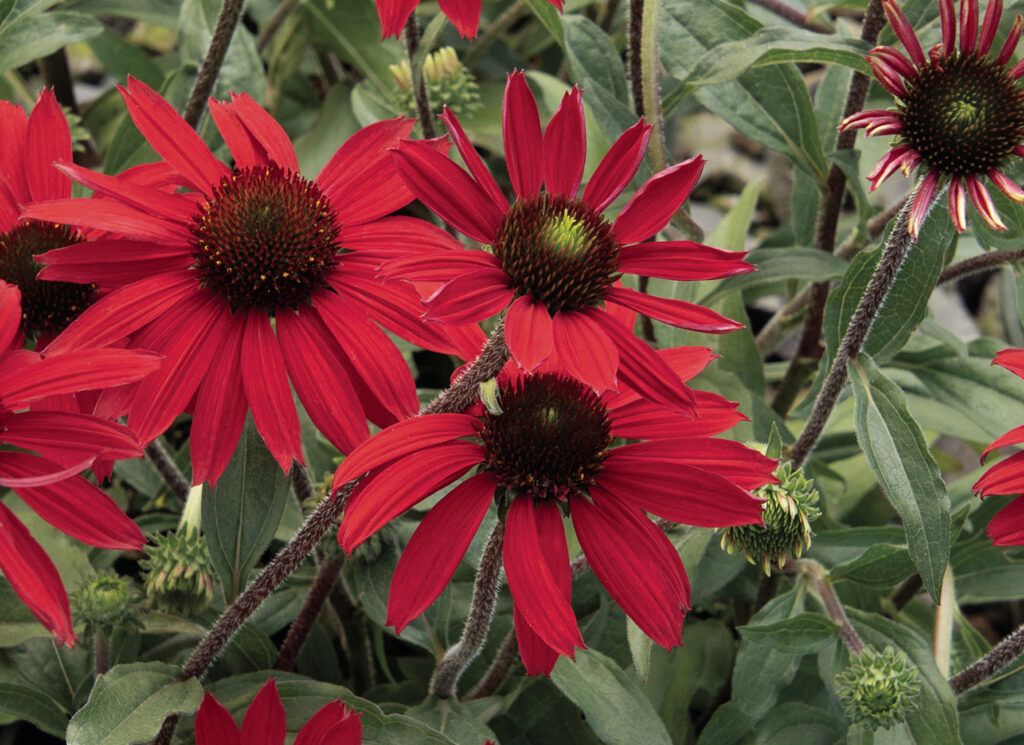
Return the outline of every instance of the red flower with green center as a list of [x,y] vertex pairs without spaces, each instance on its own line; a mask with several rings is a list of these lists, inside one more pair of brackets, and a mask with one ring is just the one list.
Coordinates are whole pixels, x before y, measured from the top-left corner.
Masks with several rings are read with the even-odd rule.
[[[1001,546],[1024,545],[1024,497],[1020,496],[1024,491],[1024,452],[1017,452],[992,466],[974,485],[973,491],[983,497],[998,495],[1017,495],[1016,499],[997,513],[988,526],[987,533],[994,543]],[[1024,349],[1011,349],[998,352],[994,362],[1024,379]],[[996,449],[1024,444],[1024,424],[1011,430],[990,444],[981,455],[982,462]]]
[[[125,427],[105,419],[64,410],[46,410],[45,402],[69,395],[133,383],[156,370],[160,359],[152,354],[119,349],[83,350],[45,357],[19,347],[19,327],[22,315],[19,289],[0,280],[0,486],[11,489],[44,520],[65,533],[92,546],[116,549],[139,549],[145,542],[143,534],[111,498],[78,474],[98,459],[113,460],[141,456],[139,443]],[[0,571],[32,612],[61,641],[70,646],[75,640],[67,595],[55,566],[21,521],[0,500]]]
[[507,308],[505,335],[511,355],[523,370],[532,370],[545,361],[599,391],[615,387],[619,379],[653,401],[683,409],[693,407],[693,396],[651,348],[631,334],[635,312],[689,330],[721,334],[741,326],[700,305],[648,295],[620,286],[618,278],[627,273],[684,281],[720,278],[753,270],[742,252],[724,251],[688,241],[650,242],[687,198],[702,171],[703,161],[699,156],[653,175],[610,222],[603,213],[631,181],[645,155],[650,127],[640,121],[616,140],[579,195],[586,152],[584,116],[579,89],[568,92],[543,133],[536,103],[521,71],[509,76],[503,108],[504,146],[515,199],[510,204],[450,111],[442,115],[469,173],[425,141],[403,141],[394,153],[400,173],[413,193],[451,226],[491,249],[443,251],[423,247],[381,265],[382,274],[436,287],[426,300],[426,318],[445,323],[467,323],[487,318]]
[[102,283],[111,290],[47,347],[52,352],[124,343],[165,356],[161,370],[109,404],[127,410],[128,424],[144,443],[161,434],[186,408],[192,411],[191,447],[194,483],[216,480],[232,456],[248,410],[272,454],[285,471],[302,458],[299,421],[291,392],[292,385],[315,426],[344,453],[368,436],[366,417],[383,426],[418,411],[416,389],[403,356],[377,323],[422,346],[440,351],[479,350],[483,334],[475,327],[440,329],[422,323],[419,298],[411,288],[385,286],[375,276],[383,255],[406,243],[449,247],[454,241],[437,227],[406,217],[383,217],[412,201],[387,152],[412,128],[412,120],[401,118],[380,122],[360,130],[343,145],[313,181],[300,175],[295,151],[282,127],[247,95],[235,96],[231,102],[210,101],[212,115],[234,159],[233,169],[222,163],[162,97],[140,82],[131,79],[122,94],[134,123],[166,163],[155,170],[189,190],[171,192],[152,184],[90,172],[66,162],[58,167],[103,198],[39,203],[26,210],[27,217],[106,231],[113,237],[46,252],[41,278],[81,283]]
[[46,340],[61,331],[95,299],[95,288],[91,285],[41,281],[38,276],[40,267],[34,260],[35,255],[80,241],[81,237],[75,230],[59,224],[20,219],[21,210],[35,202],[69,198],[71,194],[71,181],[53,168],[53,162],[71,160],[72,146],[69,125],[52,91],[48,89],[42,92],[30,116],[19,106],[0,100],[0,279],[18,287],[21,293],[24,332],[31,337]]
[[898,170],[908,173],[919,167],[926,173],[910,213],[909,230],[915,238],[936,191],[948,181],[948,209],[957,231],[966,230],[966,202],[968,197],[985,223],[996,230],[1006,229],[982,180],[985,176],[1012,200],[1024,203],[1024,191],[1002,171],[1012,158],[1024,156],[1024,93],[1017,81],[1024,73],[1024,63],[1012,64],[1024,22],[1019,15],[997,54],[993,46],[1002,14],[1003,0],[990,0],[979,31],[979,0],[962,0],[959,15],[959,40],[954,0],[940,0],[942,42],[926,55],[909,21],[895,0],[884,0],[883,6],[893,28],[910,57],[891,47],[877,47],[867,57],[879,83],[897,98],[896,109],[864,111],[845,119],[840,129],[865,128],[868,135],[897,135],[896,144],[879,162],[869,176],[872,190]]
[[[407,544],[391,582],[387,622],[399,632],[430,605],[449,581],[493,502],[504,519],[503,564],[515,606],[515,627],[523,660],[529,674],[548,674],[560,655],[572,655],[583,643],[570,602],[570,565],[564,522],[568,517],[590,566],[613,598],[649,637],[667,649],[680,643],[684,614],[689,606],[689,586],[679,555],[665,534],[646,516],[648,512],[671,521],[705,527],[722,527],[760,522],[762,503],[750,491],[774,481],[776,462],[737,442],[713,437],[743,419],[733,404],[714,394],[695,391],[697,417],[651,403],[629,389],[601,395],[559,372],[545,371],[524,374],[509,365],[499,381],[498,409],[423,416],[392,425],[363,444],[344,462],[335,475],[334,488],[367,473],[351,496],[339,532],[339,543],[349,553],[387,523],[428,496],[472,473],[432,507]],[[693,377],[714,357],[708,349],[685,347],[659,352],[659,358],[681,381]],[[616,437],[639,442],[616,446]]]
[[[453,24],[462,38],[473,37],[477,35],[483,0],[439,0],[440,9]],[[376,0],[376,6],[382,32],[382,38],[399,35],[420,0]],[[562,11],[565,0],[548,0],[553,6]]]
[[[256,694],[246,712],[241,728],[237,726],[230,712],[210,693],[205,694],[195,717],[195,733],[196,745],[284,745],[287,735],[286,714],[274,679],[269,679]],[[361,715],[350,710],[340,701],[333,701],[318,710],[299,730],[292,745],[359,745],[362,741]]]

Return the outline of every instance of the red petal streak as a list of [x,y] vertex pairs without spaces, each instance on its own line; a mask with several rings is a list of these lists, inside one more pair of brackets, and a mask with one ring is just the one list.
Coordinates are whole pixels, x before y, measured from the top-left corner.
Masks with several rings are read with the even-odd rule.
[[502,212],[485,190],[461,168],[426,142],[420,141],[403,141],[393,153],[400,174],[414,195],[441,218],[464,234],[482,243],[492,243],[497,234],[503,216]]
[[645,155],[652,127],[641,120],[623,132],[605,155],[591,176],[583,192],[583,201],[597,212],[601,212],[616,199],[633,177]]
[[916,240],[919,235],[923,222],[932,204],[934,196],[938,186],[939,172],[933,169],[924,178],[912,204],[908,220],[908,233]]
[[74,646],[76,640],[71,621],[69,602],[58,572],[46,553],[12,512],[0,501],[0,571],[31,612],[66,646]]
[[990,522],[986,532],[995,545],[1002,546],[1024,545],[1024,497],[1018,497],[996,514]]
[[210,96],[208,103],[210,113],[234,160],[236,168],[241,169],[257,167],[266,163],[261,157],[260,149],[251,137],[235,111],[229,103],[219,101]]
[[924,68],[927,64],[927,60],[912,26],[904,14],[896,0],[883,0],[883,7],[893,29],[916,65]]
[[546,307],[529,296],[521,296],[514,301],[508,311],[505,323],[505,336],[509,351],[518,364],[526,371],[533,371],[551,354],[553,343],[552,319]]
[[342,523],[342,547],[349,553],[388,522],[439,489],[455,481],[469,469],[484,460],[485,452],[481,446],[465,442],[437,445],[426,452],[420,442],[418,451],[394,462],[375,475],[348,507]]
[[962,53],[967,54],[974,52],[978,28],[978,15],[979,9],[977,0],[961,0],[960,17],[960,47]]
[[[82,168],[70,162],[62,161],[57,164],[57,168],[71,178],[98,193],[124,203],[129,206],[147,213],[154,213],[164,219],[181,225],[178,231],[186,245],[192,240],[188,228],[192,223],[197,208],[192,200],[176,194],[169,194],[159,189],[134,183],[122,177],[110,176]],[[174,226],[168,225],[167,229],[172,230]]]
[[490,473],[483,472],[463,482],[428,511],[406,546],[395,570],[390,587],[386,625],[393,626],[398,634],[434,601],[448,583],[465,554],[491,503],[498,483]]
[[10,190],[16,212],[18,203],[28,203],[31,199],[25,179],[25,166],[27,122],[28,118],[22,107],[0,99],[0,188],[6,180]]
[[982,27],[981,34],[977,51],[979,55],[986,55],[991,48],[997,31],[1002,14],[1003,4],[1002,0],[989,0],[986,11]]
[[990,467],[982,477],[973,485],[972,490],[976,493],[984,496],[999,495],[1012,495],[1024,492],[1024,452],[1018,452],[1011,456]]
[[916,70],[911,62],[897,50],[891,47],[881,46],[871,50],[870,54],[880,63],[884,64],[888,70],[890,74],[906,78],[911,78],[916,74]]
[[732,482],[744,490],[752,490],[778,481],[774,474],[778,461],[767,457],[741,443],[732,440],[708,438],[686,438],[680,437],[628,444],[613,450],[617,462],[631,462],[635,468],[642,469],[646,460],[652,458],[690,465],[718,475]]
[[78,462],[89,457],[100,457],[115,460],[142,456],[142,451],[131,432],[121,425],[98,417],[67,411],[23,411],[25,412],[0,414],[0,441],[25,449],[39,452],[47,457],[60,462]]
[[[254,423],[274,458],[285,472],[289,471],[293,461],[303,462],[300,427],[279,343],[265,311],[251,310],[248,315],[241,356],[242,376],[246,397],[252,411]],[[310,353],[314,350],[295,350],[297,354]]]
[[[689,381],[705,369],[708,363],[717,357],[710,348],[684,346],[658,350],[657,353],[679,377],[684,383]],[[605,395],[603,402],[608,409],[619,408],[631,402],[640,400],[640,395],[633,389],[625,387],[617,393]]]
[[362,736],[360,714],[351,713],[341,701],[332,701],[322,707],[304,724],[297,735],[293,745],[362,745]]
[[939,0],[939,8],[942,43],[944,54],[946,57],[955,52],[955,44],[957,27],[954,0]]
[[518,608],[513,607],[513,621],[519,653],[527,675],[532,676],[548,676],[560,657],[558,653],[545,643],[543,639],[534,631]]
[[387,261],[380,266],[380,275],[389,278],[398,278],[423,282],[446,282],[459,276],[484,268],[500,268],[498,261],[490,254],[483,251],[458,249],[443,252],[433,251]]
[[244,745],[283,745],[287,734],[285,713],[275,681],[272,677],[261,688],[254,698],[245,715],[241,731],[241,740]]
[[679,300],[663,298],[638,292],[625,287],[611,287],[607,292],[606,299],[610,302],[619,304],[655,319],[680,328],[707,333],[718,334],[726,333],[743,328],[743,325],[725,317],[720,314],[701,305]]
[[453,413],[421,416],[399,422],[387,428],[362,444],[346,458],[336,472],[332,486],[332,493],[349,481],[378,467],[421,450],[462,438],[476,436],[480,427],[477,418],[469,415]]
[[40,95],[28,119],[25,144],[25,151],[22,155],[28,190],[33,201],[64,199],[71,197],[71,183],[53,167],[54,163],[72,160],[72,150],[70,128],[52,89],[45,89]]
[[399,37],[408,18],[420,0],[376,0],[376,7],[381,26],[381,39],[391,36]]
[[630,439],[713,436],[727,430],[747,418],[737,411],[738,405],[714,394],[701,391],[694,391],[698,402],[697,416],[689,419],[677,412],[643,400],[635,401],[610,412],[613,435]]
[[1018,203],[1024,203],[1024,190],[1014,181],[998,170],[993,169],[988,172],[989,179],[1009,198]]
[[[522,495],[513,500],[506,515],[503,551],[503,561],[509,587],[516,607],[536,634],[553,650],[562,655],[572,657],[577,647],[585,647],[572,607],[564,591],[564,583],[552,573],[547,552],[565,551],[564,546],[543,546],[540,539],[541,523],[561,519],[555,507],[555,514],[547,512],[542,518],[529,495]],[[548,525],[542,531],[547,535],[553,533]]]
[[591,489],[593,503],[580,499],[573,503],[572,517],[578,538],[593,571],[612,597],[649,637],[666,649],[680,645],[684,612],[688,605],[688,582],[679,556],[663,533],[638,510],[620,503],[614,495],[596,487]]
[[210,693],[206,691],[195,718],[195,729],[196,745],[242,745],[240,738],[240,732],[233,718],[226,708]]
[[981,453],[980,460],[982,464],[991,452],[1000,448],[1016,445],[1024,443],[1024,424],[1009,431],[994,441]]
[[104,239],[53,250],[37,256],[37,260],[46,264],[38,275],[41,279],[87,284],[95,284],[104,289],[114,289],[158,274],[187,271],[195,260],[187,248],[139,242],[121,239]]
[[513,296],[508,275],[500,268],[487,268],[461,275],[447,283],[433,293],[426,301],[426,317],[432,320],[443,321],[451,323],[470,323],[482,320],[495,314],[507,307]]
[[544,151],[545,186],[548,193],[575,198],[581,182],[586,158],[586,136],[584,112],[580,90],[576,87],[564,94],[561,104],[550,121],[544,133],[543,147]]
[[11,371],[0,372],[0,404],[9,408],[48,396],[113,387],[138,381],[157,370],[161,364],[161,357],[152,353],[121,349],[97,349],[86,353],[62,354],[46,357]]
[[107,199],[66,199],[32,204],[24,210],[22,217],[47,222],[60,223],[86,229],[108,231],[115,237],[125,237],[181,245],[188,235],[179,224],[131,206],[124,202]]
[[1006,225],[1002,222],[989,193],[976,174],[965,177],[968,195],[975,208],[986,224],[994,230],[1003,231],[1007,229]]
[[11,347],[18,335],[22,316],[21,305],[21,293],[17,287],[0,280],[0,355]]
[[1019,377],[1024,378],[1024,349],[1010,348],[999,351],[992,363],[998,365],[1012,372]]
[[1005,65],[1012,57],[1015,52],[1020,39],[1021,34],[1024,29],[1024,17],[1017,15],[1005,42],[996,61],[996,65]]
[[249,95],[232,93],[230,107],[235,113],[239,122],[262,151],[264,158],[275,163],[283,169],[298,173],[299,167],[295,152],[289,137],[279,123]]
[[620,249],[619,272],[682,281],[695,281],[721,278],[755,271],[756,267],[744,260],[748,252],[723,250],[688,241],[671,241],[635,244],[624,246]]
[[559,364],[575,378],[600,392],[617,387],[617,373],[619,368],[620,356],[615,344],[603,330],[602,325],[587,315],[573,311],[559,311],[552,319],[553,347],[557,352]]
[[[91,457],[67,466],[37,458],[37,456],[20,452],[0,451],[0,485],[14,489],[44,486],[74,477],[90,466],[95,459]],[[45,464],[46,468],[24,475],[24,464],[22,459],[26,457],[33,458]]]
[[510,179],[516,195],[521,198],[532,197],[540,191],[543,182],[545,153],[538,109],[523,72],[518,70],[508,74],[502,109],[502,127],[505,155]]
[[464,162],[475,180],[482,190],[502,213],[508,208],[508,201],[489,170],[465,133],[455,114],[445,106],[440,118],[445,124]]
[[952,177],[949,185],[948,196],[948,208],[953,225],[958,232],[962,232],[966,230],[966,195],[962,180],[958,177]]
[[463,38],[475,37],[477,34],[481,10],[482,0],[439,0],[440,8],[451,21]]
[[397,255],[412,254],[427,251],[433,254],[440,251],[463,250],[463,245],[444,230],[423,220],[402,216],[394,216],[359,225],[344,226],[340,241],[345,248],[357,251],[365,251],[381,254],[393,253]]
[[397,117],[369,125],[359,130],[345,141],[324,167],[316,179],[317,185],[329,195],[336,193],[345,194],[365,188],[366,181],[380,177],[380,168],[391,169],[386,160],[390,149],[397,146],[402,138],[408,136],[416,122],[413,118]]
[[619,243],[628,244],[647,239],[661,230],[686,200],[700,177],[705,161],[700,155],[668,168],[651,177],[634,195],[619,214],[613,226],[614,233]]

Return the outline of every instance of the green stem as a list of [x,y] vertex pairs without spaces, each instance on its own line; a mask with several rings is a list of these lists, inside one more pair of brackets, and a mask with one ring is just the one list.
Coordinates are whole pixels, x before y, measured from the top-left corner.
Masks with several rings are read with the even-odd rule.
[[956,598],[954,577],[952,566],[947,564],[940,591],[940,602],[936,612],[933,642],[933,648],[936,664],[943,677],[948,677],[950,672],[952,636],[954,615],[958,607]]

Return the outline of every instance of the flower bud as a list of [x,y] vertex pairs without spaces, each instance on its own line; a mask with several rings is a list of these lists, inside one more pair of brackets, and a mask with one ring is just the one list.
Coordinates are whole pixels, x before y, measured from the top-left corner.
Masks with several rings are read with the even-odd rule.
[[153,536],[146,550],[147,556],[141,563],[145,571],[144,586],[147,599],[150,605],[162,611],[187,615],[192,615],[205,609],[213,599],[214,589],[213,569],[206,541],[195,527],[188,524],[176,532]]
[[[469,114],[480,108],[481,104],[478,84],[472,75],[462,64],[453,48],[446,46],[428,54],[423,63],[423,77],[431,106],[438,112],[445,105],[457,115]],[[388,66],[397,86],[400,104],[411,116],[417,113],[412,73],[409,62],[405,60],[399,64]]]
[[835,679],[838,685],[837,696],[845,707],[848,718],[868,730],[873,731],[879,728],[888,728],[903,721],[908,713],[916,708],[915,698],[921,691],[920,678],[918,670],[910,665],[904,655],[888,646],[882,653],[870,648],[852,660],[850,665]]
[[77,617],[86,623],[87,627],[109,633],[115,628],[137,623],[137,595],[128,578],[110,574],[101,574],[91,579],[74,594],[73,600]]

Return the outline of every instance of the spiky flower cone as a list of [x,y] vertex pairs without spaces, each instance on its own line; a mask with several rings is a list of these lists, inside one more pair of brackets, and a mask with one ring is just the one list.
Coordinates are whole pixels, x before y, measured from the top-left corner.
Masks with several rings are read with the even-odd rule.
[[141,562],[146,571],[144,584],[147,600],[153,607],[167,612],[192,615],[205,609],[213,599],[214,589],[213,569],[206,541],[195,528],[187,525],[177,532],[153,536],[146,550],[147,558]]
[[915,699],[921,691],[919,672],[906,660],[905,655],[888,646],[882,653],[870,648],[854,659],[851,663],[836,679],[838,686],[837,695],[845,707],[848,719],[871,731],[881,728],[886,729],[904,720],[907,714],[916,708]]
[[[432,107],[438,110],[445,106],[458,115],[468,115],[479,109],[482,105],[477,82],[470,71],[463,66],[454,49],[446,46],[426,56],[423,66],[423,77]],[[415,116],[417,111],[411,68],[407,59],[399,64],[390,65],[389,69],[397,85],[400,104],[406,113]]]
[[81,587],[72,597],[76,617],[85,623],[89,630],[108,634],[116,628],[138,624],[138,594],[130,579],[112,574],[102,574],[95,577]]

